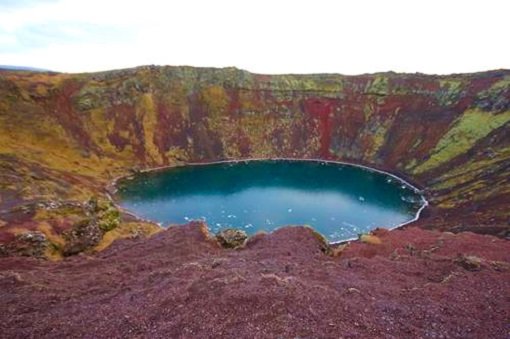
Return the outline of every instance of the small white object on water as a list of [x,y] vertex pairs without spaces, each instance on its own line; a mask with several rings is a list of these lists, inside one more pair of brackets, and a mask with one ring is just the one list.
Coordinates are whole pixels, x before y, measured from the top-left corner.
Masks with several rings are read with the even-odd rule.
[[360,195],[358,199],[360,200],[358,201],[363,201],[361,202],[365,201],[365,198],[361,196]]
[[292,211],[292,209],[290,207],[288,210],[288,213],[291,213]]
[[341,238],[342,236],[341,232],[336,231],[332,233],[328,236],[332,239],[334,239]]
[[226,217],[228,218],[236,218],[236,215],[233,215],[231,214]]
[[190,218],[186,216],[184,218],[185,221],[190,221]]

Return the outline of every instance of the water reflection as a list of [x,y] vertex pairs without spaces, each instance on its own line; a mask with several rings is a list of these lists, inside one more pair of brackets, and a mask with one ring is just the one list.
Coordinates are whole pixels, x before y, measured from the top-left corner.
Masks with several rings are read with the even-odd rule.
[[383,174],[348,165],[302,161],[252,161],[247,162],[175,168],[166,171],[139,175],[133,180],[120,183],[119,190],[121,205],[141,216],[166,224],[184,223],[193,219],[204,219],[214,232],[227,227],[244,228],[250,235],[259,230],[269,231],[284,225],[310,225],[333,242],[350,238],[379,226],[391,227],[413,219],[423,199],[412,189],[396,179]]

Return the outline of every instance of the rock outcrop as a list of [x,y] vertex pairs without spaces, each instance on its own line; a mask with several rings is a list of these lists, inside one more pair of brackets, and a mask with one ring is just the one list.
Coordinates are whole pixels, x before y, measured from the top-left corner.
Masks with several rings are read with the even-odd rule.
[[243,246],[248,237],[246,232],[242,230],[234,229],[224,229],[216,234],[216,238],[220,245],[225,248],[230,248],[234,249]]

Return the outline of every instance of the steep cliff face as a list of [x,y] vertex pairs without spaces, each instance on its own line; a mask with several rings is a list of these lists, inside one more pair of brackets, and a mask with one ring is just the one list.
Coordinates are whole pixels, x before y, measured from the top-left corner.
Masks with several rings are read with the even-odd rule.
[[[257,75],[233,68],[219,69],[180,67],[140,67],[134,69],[88,74],[61,74],[0,71],[0,224],[20,226],[20,215],[13,212],[18,205],[49,200],[83,200],[92,195],[104,194],[106,185],[115,177],[141,168],[229,159],[282,157],[339,160],[365,164],[401,175],[422,186],[431,203],[425,227],[469,229],[492,232],[508,229],[510,194],[510,71],[505,70],[482,73],[445,76],[388,73],[354,76],[328,75]],[[25,217],[33,221],[36,212],[30,210]]]

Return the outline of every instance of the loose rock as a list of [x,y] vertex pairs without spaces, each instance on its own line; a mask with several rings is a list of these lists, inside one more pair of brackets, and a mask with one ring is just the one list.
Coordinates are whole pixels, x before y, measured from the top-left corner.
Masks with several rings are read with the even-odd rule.
[[49,243],[43,233],[38,231],[31,231],[17,234],[15,240],[3,246],[0,250],[0,255],[5,255],[28,256],[42,258],[45,256],[45,252],[48,247]]
[[468,256],[460,255],[455,261],[456,263],[465,269],[469,271],[478,271],[481,269],[482,259],[475,256]]
[[248,237],[246,232],[241,230],[233,229],[225,229],[216,234],[216,238],[222,247],[227,248],[237,248],[243,245]]
[[66,232],[65,237],[67,240],[66,244],[63,250],[63,255],[67,256],[77,254],[93,247],[98,244],[101,239],[103,235],[103,232],[95,219],[85,219],[77,223],[76,223],[70,231]]

